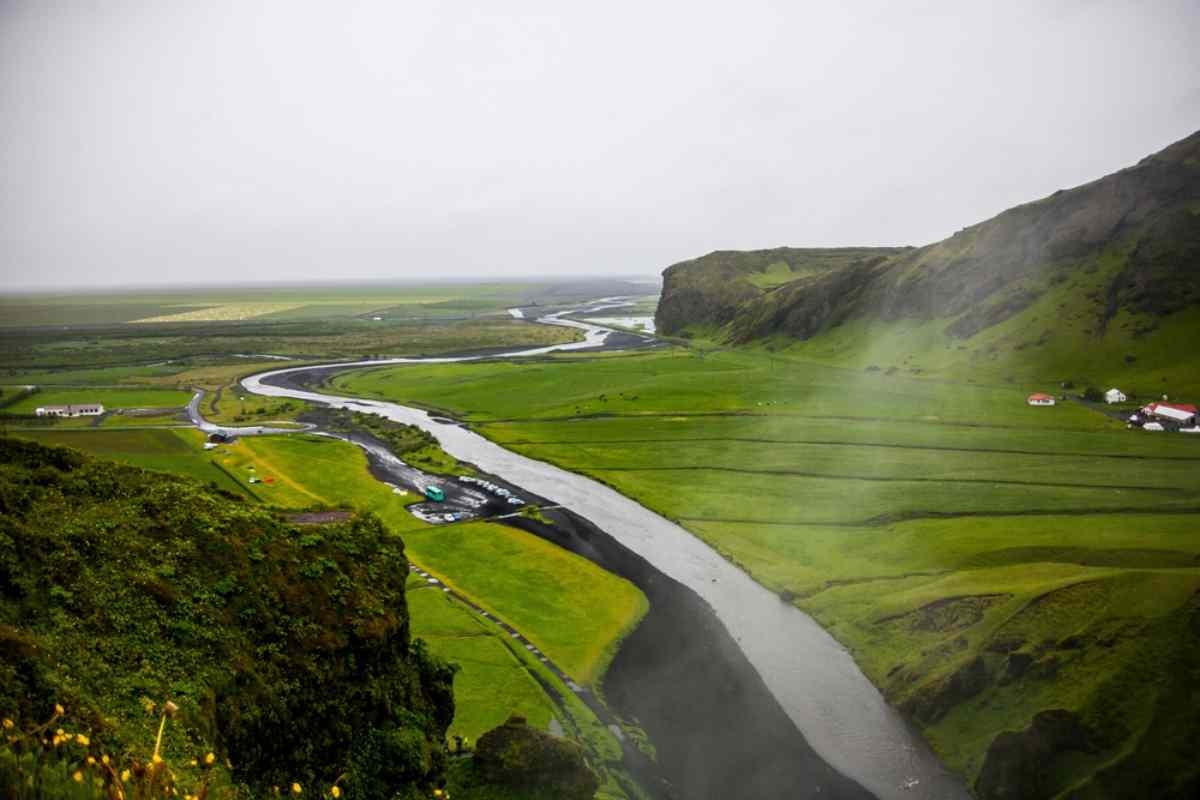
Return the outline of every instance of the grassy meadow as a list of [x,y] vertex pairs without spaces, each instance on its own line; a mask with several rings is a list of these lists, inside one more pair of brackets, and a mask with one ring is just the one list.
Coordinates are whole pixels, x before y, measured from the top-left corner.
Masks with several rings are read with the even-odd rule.
[[30,439],[46,445],[59,445],[75,448],[104,458],[145,468],[185,475],[253,500],[257,498],[251,487],[226,470],[215,464],[209,453],[203,450],[204,434],[194,429],[159,429],[120,430],[91,429],[87,430],[23,430],[18,435],[22,438]]
[[[1031,408],[1023,401],[1029,390],[1056,390],[1049,382],[978,384],[819,363],[762,349],[665,351],[616,357],[561,356],[533,362],[383,368],[340,375],[333,389],[450,411],[508,448],[595,477],[678,522],[810,613],[849,647],[868,676],[918,721],[947,762],[973,779],[995,734],[1025,728],[1039,710],[1062,707],[1078,713],[1102,740],[1094,751],[1058,769],[1064,787],[1162,735],[1161,703],[1178,690],[1179,626],[1187,624],[1200,582],[1200,437],[1132,431],[1095,409],[1070,400],[1051,408]],[[986,675],[973,686],[964,676]]]

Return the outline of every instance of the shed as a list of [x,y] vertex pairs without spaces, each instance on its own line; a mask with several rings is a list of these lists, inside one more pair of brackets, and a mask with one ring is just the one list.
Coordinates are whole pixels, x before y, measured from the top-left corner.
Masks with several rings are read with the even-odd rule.
[[1055,398],[1050,395],[1042,393],[1033,393],[1027,399],[1027,403],[1032,406],[1054,406],[1056,402]]
[[1109,404],[1121,403],[1127,401],[1127,396],[1117,388],[1110,388],[1105,394],[1105,402]]

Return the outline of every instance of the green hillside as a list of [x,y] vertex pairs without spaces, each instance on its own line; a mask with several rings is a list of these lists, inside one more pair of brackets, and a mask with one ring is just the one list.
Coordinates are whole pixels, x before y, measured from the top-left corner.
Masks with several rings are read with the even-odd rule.
[[[382,776],[413,796],[427,797],[443,776],[442,743],[454,713],[451,669],[410,639],[404,546],[369,513],[322,526],[297,526],[275,513],[197,482],[91,458],[75,451],[0,437],[0,713],[7,729],[28,734],[47,721],[82,736],[71,751],[52,749],[49,764],[77,762],[89,780],[117,781],[107,759],[133,767],[136,776],[151,768],[157,729],[164,723],[161,753],[183,788],[206,780],[205,752],[215,753],[213,769],[254,795],[296,783],[317,796],[336,781],[347,787],[368,785]],[[11,750],[0,762],[0,782],[13,779]],[[180,710],[167,725],[158,712],[169,700]]]
[[[777,250],[715,254],[667,268],[656,324],[665,334],[687,334],[735,344],[759,343],[829,364],[977,378],[1122,384],[1143,397],[1200,392],[1200,374],[1182,343],[1200,333],[1200,136],[1199,132],[1117,173],[1012,209],[929,246],[912,249]],[[771,267],[789,254],[805,269]]]

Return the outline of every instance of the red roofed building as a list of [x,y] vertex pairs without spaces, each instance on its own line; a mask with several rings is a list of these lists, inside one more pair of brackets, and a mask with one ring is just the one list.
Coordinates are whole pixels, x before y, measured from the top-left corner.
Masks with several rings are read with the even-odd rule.
[[1050,395],[1042,393],[1033,393],[1027,399],[1027,403],[1032,406],[1054,406],[1056,401],[1054,397]]
[[1192,404],[1179,404],[1155,402],[1140,409],[1143,414],[1184,424],[1195,421],[1198,411],[1197,407]]

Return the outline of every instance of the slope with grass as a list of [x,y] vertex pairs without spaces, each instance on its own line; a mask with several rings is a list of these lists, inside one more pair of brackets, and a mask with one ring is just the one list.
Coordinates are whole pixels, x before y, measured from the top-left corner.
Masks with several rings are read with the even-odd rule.
[[252,500],[257,499],[252,490],[241,480],[203,450],[204,434],[193,429],[155,430],[26,430],[14,435],[48,445],[60,445],[75,448],[104,458],[158,471],[184,475]]
[[[1073,785],[1089,796],[1103,796],[1110,781],[1151,780],[1161,769],[1189,786],[1197,770],[1178,748],[1200,729],[1200,717],[1173,709],[1171,699],[1194,689],[1192,673],[1175,667],[1196,657],[1191,625],[1200,573],[1200,440],[1125,430],[1123,424],[1077,402],[1032,409],[1023,400],[1035,384],[975,384],[837,367],[751,348],[736,350],[675,350],[617,357],[560,356],[535,362],[407,366],[347,373],[335,379],[336,391],[447,410],[509,449],[595,477],[677,521],[815,617],[849,647],[868,676],[917,721],[949,764],[968,775],[982,796],[997,796],[1032,763],[1023,749],[1043,740],[1034,722],[1042,712],[1063,710],[1069,732],[1034,758],[1049,765],[1047,782],[1030,793],[1050,796]],[[1017,745],[996,736],[1009,730]]]
[[[1142,397],[1200,393],[1200,379],[1182,342],[1194,339],[1200,327],[1200,136],[1199,132],[1110,176],[1012,209],[932,245],[888,252],[781,250],[717,253],[667,268],[657,318],[659,330],[742,344],[755,343],[827,363],[988,380],[1091,381],[1096,385],[1129,387]],[[825,251],[844,255],[794,278],[785,257],[809,259]]]
[[[28,731],[68,708],[74,743],[88,749],[87,778],[118,779],[98,766],[101,754],[150,763],[160,721],[146,709],[170,700],[179,710],[162,737],[162,756],[183,775],[205,770],[192,759],[210,749],[221,756],[217,768],[260,797],[277,784],[327,788],[337,780],[359,788],[385,774],[404,798],[427,797],[444,773],[441,744],[454,712],[451,668],[410,640],[403,544],[369,513],[318,527],[290,525],[274,512],[216,493],[194,481],[4,437],[0,439],[0,587],[0,712],[13,730]],[[386,761],[372,758],[374,743],[382,743]],[[67,754],[53,749],[44,758],[54,763]],[[6,758],[3,778],[14,777]]]

